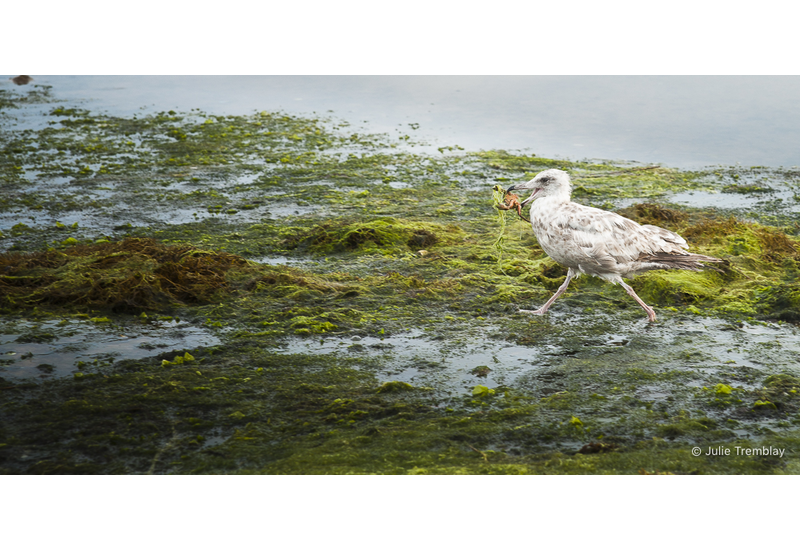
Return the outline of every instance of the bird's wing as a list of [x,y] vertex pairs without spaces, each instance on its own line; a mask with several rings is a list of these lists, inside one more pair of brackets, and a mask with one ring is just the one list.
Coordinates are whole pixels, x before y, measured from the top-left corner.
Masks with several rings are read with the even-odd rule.
[[678,247],[682,249],[688,250],[688,245],[684,238],[675,233],[659,227],[651,225],[641,225],[641,229],[652,236]]
[[685,240],[675,233],[650,225],[643,226],[615,213],[573,203],[561,207],[554,219],[554,224],[569,235],[569,239],[578,247],[572,247],[575,255],[584,257],[582,263],[590,262],[604,268],[611,268],[618,264],[626,264],[636,260],[643,254],[650,255],[659,253],[686,254],[682,249],[687,247]]

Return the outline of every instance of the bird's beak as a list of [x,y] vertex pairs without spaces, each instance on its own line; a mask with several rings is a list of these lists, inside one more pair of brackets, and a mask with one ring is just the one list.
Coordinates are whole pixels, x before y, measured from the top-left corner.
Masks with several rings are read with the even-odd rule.
[[506,193],[513,191],[524,191],[534,189],[536,185],[533,180],[530,181],[511,185],[506,191]]
[[541,188],[535,188],[533,192],[530,197],[529,197],[520,203],[522,207],[524,207],[535,199],[537,194],[543,189]]

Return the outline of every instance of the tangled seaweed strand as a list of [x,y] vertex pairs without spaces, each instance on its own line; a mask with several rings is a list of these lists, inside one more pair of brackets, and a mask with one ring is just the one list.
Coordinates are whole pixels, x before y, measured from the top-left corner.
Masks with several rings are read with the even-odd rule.
[[492,204],[496,211],[497,211],[500,230],[497,238],[492,245],[497,252],[498,258],[498,264],[500,264],[503,253],[503,244],[505,240],[506,218],[507,210],[498,209],[498,205],[503,204],[505,193],[503,187],[498,184],[493,187],[492,192]]

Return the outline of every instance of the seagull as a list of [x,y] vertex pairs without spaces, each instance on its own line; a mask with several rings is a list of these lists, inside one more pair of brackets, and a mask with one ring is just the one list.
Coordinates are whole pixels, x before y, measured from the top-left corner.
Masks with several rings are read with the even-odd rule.
[[706,268],[717,269],[702,263],[727,263],[726,260],[687,252],[688,246],[684,238],[675,233],[653,225],[642,225],[615,213],[571,202],[571,182],[567,172],[556,169],[549,169],[541,172],[528,182],[510,186],[505,193],[532,190],[531,195],[520,203],[523,207],[531,203],[530,220],[533,231],[542,249],[556,262],[568,268],[567,278],[553,296],[538,310],[520,310],[520,312],[541,315],[547,312],[556,299],[564,293],[572,279],[584,274],[596,276],[614,284],[620,284],[647,314],[649,322],[655,322],[656,316],[653,308],[647,305],[623,279],[651,270],[664,269],[677,269],[700,271]]

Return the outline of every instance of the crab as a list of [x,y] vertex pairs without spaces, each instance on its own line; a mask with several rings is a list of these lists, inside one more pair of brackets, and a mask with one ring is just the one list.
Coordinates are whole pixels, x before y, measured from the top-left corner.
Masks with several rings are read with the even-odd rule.
[[505,198],[503,203],[496,205],[498,209],[505,210],[510,210],[515,209],[518,215],[522,220],[527,221],[522,214],[522,206],[518,196],[515,194],[506,192]]

